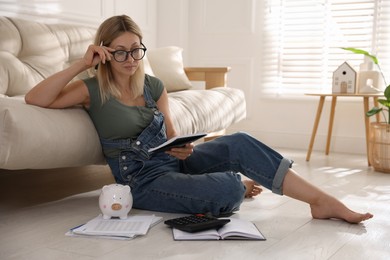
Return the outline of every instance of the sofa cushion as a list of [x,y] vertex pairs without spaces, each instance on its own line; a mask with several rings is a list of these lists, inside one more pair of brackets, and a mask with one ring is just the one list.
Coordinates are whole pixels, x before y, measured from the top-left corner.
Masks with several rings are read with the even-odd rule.
[[240,121],[246,117],[246,105],[244,93],[238,89],[223,87],[219,87],[206,90],[191,90],[169,93],[169,104],[172,118],[177,131],[181,134],[188,134],[202,132],[210,133],[222,130],[227,128],[233,124]]
[[17,58],[8,52],[0,51],[0,94],[5,94],[9,96],[13,96],[20,95],[25,93],[33,86],[37,83],[42,80],[42,76],[35,70],[26,64],[21,60]]
[[190,81],[186,75],[184,69],[182,54],[183,49],[179,47],[173,46],[169,46],[167,47],[158,48],[147,51],[147,59],[151,66],[153,72],[155,76],[162,80],[163,83],[168,92],[172,92],[176,91],[189,89],[192,86]]
[[0,129],[0,168],[11,169],[38,169],[81,166],[95,164],[101,164],[105,162],[101,150],[99,139],[93,124],[88,115],[82,108],[60,109],[47,109],[35,106],[25,104],[23,97],[14,97],[12,98],[1,98],[0,103],[0,118],[1,122]]

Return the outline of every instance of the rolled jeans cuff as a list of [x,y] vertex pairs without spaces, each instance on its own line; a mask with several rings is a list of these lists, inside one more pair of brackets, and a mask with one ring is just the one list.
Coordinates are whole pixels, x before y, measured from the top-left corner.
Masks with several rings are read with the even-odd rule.
[[272,186],[272,192],[276,194],[283,195],[283,182],[286,175],[289,169],[292,167],[293,161],[285,158],[282,158],[282,159],[275,175]]

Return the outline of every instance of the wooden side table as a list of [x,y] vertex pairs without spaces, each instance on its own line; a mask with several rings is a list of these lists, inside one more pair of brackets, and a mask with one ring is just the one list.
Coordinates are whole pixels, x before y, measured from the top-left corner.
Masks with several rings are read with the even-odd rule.
[[[365,124],[366,145],[367,153],[367,157],[368,165],[370,166],[368,151],[369,143],[369,126],[370,122],[369,118],[365,115],[368,110],[369,112],[369,98],[372,98],[375,106],[378,106],[378,98],[384,95],[380,93],[376,94],[357,94],[335,93],[326,94],[320,93],[308,93],[304,95],[312,96],[316,96],[320,97],[317,112],[314,124],[310,142],[306,158],[306,162],[310,160],[311,154],[315,139],[325,100],[326,97],[332,97],[331,106],[330,116],[329,120],[328,131],[325,154],[328,155],[329,153],[334,117],[337,100],[338,97],[362,97],[363,99],[364,113],[362,114]],[[380,121],[380,117],[378,113],[375,120]]]

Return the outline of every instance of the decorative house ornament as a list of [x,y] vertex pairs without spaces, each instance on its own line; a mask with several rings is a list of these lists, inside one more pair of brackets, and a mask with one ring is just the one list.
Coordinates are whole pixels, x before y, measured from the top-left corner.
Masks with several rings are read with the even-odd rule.
[[357,73],[347,62],[345,62],[339,66],[334,72],[333,74],[333,78],[332,93],[345,93],[352,94],[356,93]]

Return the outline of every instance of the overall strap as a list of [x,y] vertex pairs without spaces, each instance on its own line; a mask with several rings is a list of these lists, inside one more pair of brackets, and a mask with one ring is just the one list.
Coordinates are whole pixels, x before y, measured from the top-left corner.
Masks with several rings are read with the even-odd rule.
[[145,102],[146,103],[146,107],[151,108],[157,109],[157,105],[155,101],[153,99],[151,94],[149,78],[145,77],[144,94]]

